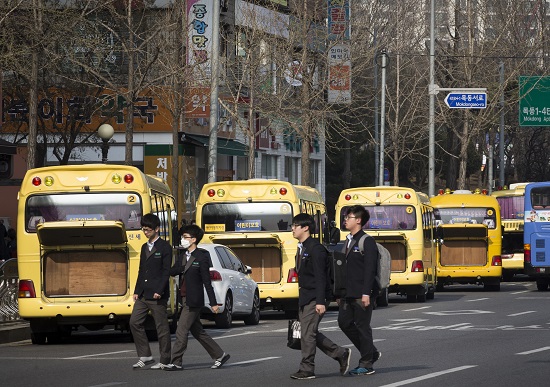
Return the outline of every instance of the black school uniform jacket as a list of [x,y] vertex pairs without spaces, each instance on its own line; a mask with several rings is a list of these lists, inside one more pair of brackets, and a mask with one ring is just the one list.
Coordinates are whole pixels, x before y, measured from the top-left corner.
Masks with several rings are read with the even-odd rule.
[[215,294],[211,282],[209,270],[211,264],[211,260],[209,252],[200,248],[196,248],[192,253],[188,261],[186,261],[185,249],[181,251],[174,265],[169,271],[172,276],[183,274],[180,279],[180,289],[185,280],[186,292],[186,302],[189,307],[203,307],[205,304],[203,289],[206,289],[209,300],[211,306],[217,305]]
[[172,246],[162,238],[158,238],[155,242],[151,252],[148,248],[147,243],[143,244],[140,256],[140,265],[134,293],[147,300],[153,300],[154,293],[161,294],[161,299],[166,300],[169,296],[169,272],[172,259]]
[[316,240],[310,237],[302,243],[302,257],[298,272],[299,294],[299,307],[305,306],[313,300],[319,305],[325,305],[328,301],[330,290],[330,285],[328,281],[328,263],[327,250]]
[[362,254],[358,245],[359,240],[365,233],[362,229],[354,235],[346,257],[346,298],[360,299],[364,295],[372,295],[375,288],[375,279],[377,268],[378,251],[375,240],[370,236],[365,239],[364,244],[364,254]]

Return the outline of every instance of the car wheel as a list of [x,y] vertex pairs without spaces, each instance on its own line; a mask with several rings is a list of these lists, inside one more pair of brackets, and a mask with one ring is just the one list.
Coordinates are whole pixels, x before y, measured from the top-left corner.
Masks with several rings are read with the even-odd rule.
[[536,282],[537,290],[540,291],[545,291],[548,289],[549,283],[546,279],[537,279]]
[[260,318],[260,300],[258,292],[256,291],[254,295],[253,303],[252,308],[251,314],[245,317],[243,322],[247,325],[255,325],[259,324]]
[[215,323],[218,328],[226,329],[231,328],[232,322],[232,301],[231,294],[228,292],[226,296],[224,310],[221,314],[219,313],[215,315]]

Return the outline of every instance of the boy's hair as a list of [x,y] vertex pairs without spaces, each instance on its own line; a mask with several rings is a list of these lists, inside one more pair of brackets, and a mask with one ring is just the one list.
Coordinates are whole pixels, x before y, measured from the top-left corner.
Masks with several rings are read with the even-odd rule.
[[204,235],[204,230],[201,229],[198,225],[192,224],[191,225],[187,225],[183,227],[182,234],[189,234],[191,237],[196,239],[196,244],[198,244],[202,239]]
[[314,218],[310,215],[305,213],[300,213],[293,217],[292,223],[298,225],[302,227],[304,227],[308,226],[309,228],[309,233],[311,234],[315,232],[315,222]]
[[149,213],[144,215],[141,219],[141,226],[144,227],[151,228],[152,230],[156,230],[160,225],[160,220],[158,216],[152,213]]
[[363,206],[359,205],[354,205],[350,207],[346,211],[345,215],[348,216],[351,214],[357,218],[361,218],[361,227],[362,227],[368,222],[370,218],[370,214],[369,213]]

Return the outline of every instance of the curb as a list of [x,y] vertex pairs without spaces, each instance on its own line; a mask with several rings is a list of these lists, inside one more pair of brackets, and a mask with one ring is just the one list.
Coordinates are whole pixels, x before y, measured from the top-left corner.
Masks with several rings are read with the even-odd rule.
[[30,326],[28,322],[24,321],[16,321],[14,322],[0,323],[0,344],[4,344],[9,343],[26,340],[30,340],[31,336]]

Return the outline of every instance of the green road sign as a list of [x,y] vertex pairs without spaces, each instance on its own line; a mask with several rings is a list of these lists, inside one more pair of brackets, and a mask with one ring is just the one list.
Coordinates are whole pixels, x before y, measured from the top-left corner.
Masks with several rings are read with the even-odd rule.
[[519,76],[519,126],[550,126],[550,76]]

